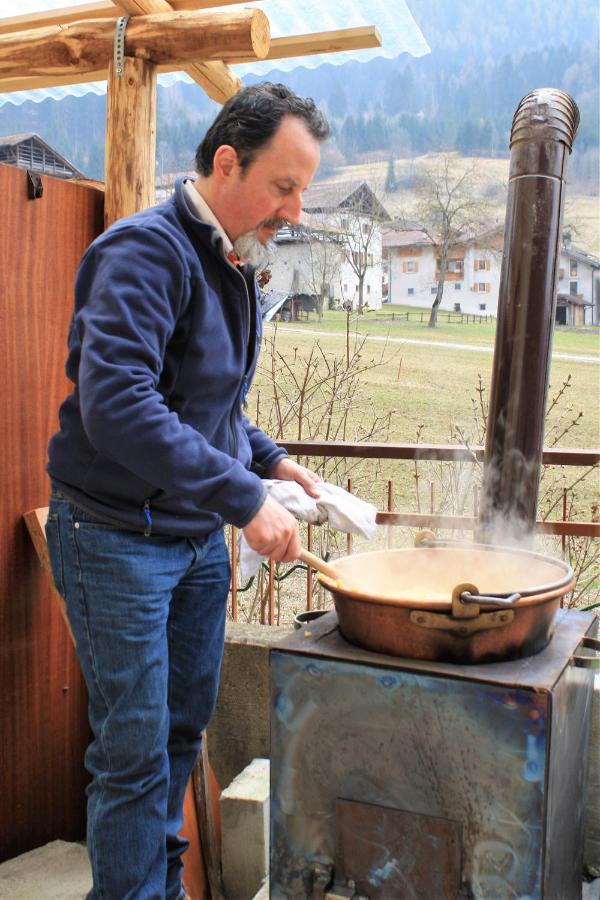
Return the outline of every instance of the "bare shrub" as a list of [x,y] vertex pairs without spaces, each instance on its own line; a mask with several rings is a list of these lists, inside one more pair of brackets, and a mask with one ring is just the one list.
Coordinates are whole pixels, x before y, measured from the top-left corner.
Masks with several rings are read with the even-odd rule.
[[[386,441],[389,436],[391,419],[396,410],[377,413],[364,390],[361,380],[365,373],[386,363],[395,356],[386,345],[376,357],[368,357],[365,350],[366,337],[351,334],[342,355],[325,351],[317,340],[306,353],[294,347],[292,352],[280,350],[277,343],[278,327],[265,337],[257,377],[260,387],[253,391],[250,400],[252,420],[275,440],[310,440],[322,442]],[[361,494],[364,487],[367,492],[380,473],[380,461],[347,457],[324,457],[297,457],[298,461],[318,472],[324,480],[346,487],[351,480],[353,490]],[[274,575],[276,622],[289,620],[291,613],[306,606],[306,567],[298,564],[276,565]],[[247,621],[264,620],[269,592],[268,566],[264,565],[251,584],[242,586],[239,613]],[[312,531],[315,552],[326,560],[339,552],[347,538],[324,525]],[[319,587],[313,599],[317,607],[325,600]],[[301,525],[301,537],[306,540],[306,526]]]

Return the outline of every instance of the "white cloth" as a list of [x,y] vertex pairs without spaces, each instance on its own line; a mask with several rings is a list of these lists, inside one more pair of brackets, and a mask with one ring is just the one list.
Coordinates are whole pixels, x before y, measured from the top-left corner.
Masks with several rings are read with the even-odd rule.
[[[270,479],[263,479],[268,494],[296,517],[311,524],[320,525],[327,521],[336,530],[371,538],[376,528],[376,507],[364,501],[342,488],[327,482],[320,482],[315,485],[320,495],[317,499],[309,496],[301,485],[293,481]],[[249,546],[242,532],[239,539],[239,555],[240,577],[244,581],[256,575],[260,568],[263,557]]]

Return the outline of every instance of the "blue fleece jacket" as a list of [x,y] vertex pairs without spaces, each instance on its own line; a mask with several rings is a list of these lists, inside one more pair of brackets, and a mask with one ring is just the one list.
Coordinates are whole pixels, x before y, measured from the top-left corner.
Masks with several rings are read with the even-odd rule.
[[181,178],[170,201],[117,222],[90,245],[81,262],[75,284],[75,308],[69,335],[66,372],[76,388],[59,410],[60,429],[50,441],[48,472],[66,496],[99,517],[135,530],[172,535],[204,535],[228,522],[243,528],[263,504],[265,492],[259,475],[267,473],[286,452],[248,421],[242,409],[255,369],[262,331],[260,309],[252,270],[235,268],[225,257],[221,238],[214,227],[198,219],[188,206]]

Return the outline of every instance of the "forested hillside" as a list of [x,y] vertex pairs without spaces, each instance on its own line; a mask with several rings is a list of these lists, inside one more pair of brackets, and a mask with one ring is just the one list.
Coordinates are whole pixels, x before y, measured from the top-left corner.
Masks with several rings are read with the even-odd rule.
[[[497,156],[507,153],[511,118],[521,97],[535,87],[552,86],[568,90],[579,105],[582,119],[570,176],[593,187],[598,171],[599,119],[598,15],[596,2],[569,0],[468,0],[407,0],[433,52],[417,60],[405,54],[393,60],[381,59],[313,69],[299,68],[289,73],[271,72],[269,79],[284,81],[300,93],[309,94],[326,110],[332,120],[334,137],[324,156],[323,175],[337,166],[371,158],[405,157],[443,149],[455,149],[467,155]],[[102,177],[105,99],[90,94],[84,98],[0,108],[0,135],[35,130],[91,177]],[[194,149],[217,108],[196,85],[179,84],[159,91],[157,154],[159,172],[192,168]]]

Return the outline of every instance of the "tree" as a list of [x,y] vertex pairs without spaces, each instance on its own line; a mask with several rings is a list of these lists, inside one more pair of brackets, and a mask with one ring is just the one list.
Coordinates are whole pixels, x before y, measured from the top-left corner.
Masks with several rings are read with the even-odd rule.
[[340,248],[346,261],[356,276],[358,288],[358,313],[362,314],[364,307],[364,286],[368,270],[374,268],[379,262],[381,254],[381,223],[389,218],[373,188],[364,183],[338,209],[336,216],[336,224],[340,242]]
[[329,300],[332,285],[336,282],[343,257],[340,247],[338,234],[324,214],[312,215],[306,230],[307,237],[305,263],[302,268],[305,283],[309,291],[317,297],[317,313],[320,321],[322,318],[326,300]]
[[428,327],[436,327],[438,309],[441,303],[451,250],[481,229],[487,216],[487,203],[477,191],[477,174],[475,164],[463,170],[456,169],[456,158],[446,155],[440,158],[432,168],[422,168],[415,187],[417,202],[411,213],[431,242],[438,264],[436,275],[437,288],[431,311]]
[[385,183],[385,193],[392,193],[398,190],[398,181],[395,170],[395,160],[391,155],[388,162],[388,166]]

